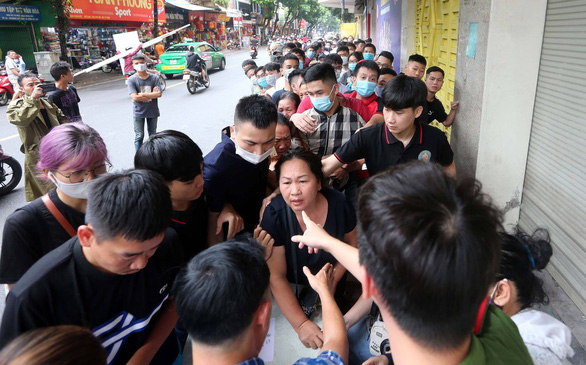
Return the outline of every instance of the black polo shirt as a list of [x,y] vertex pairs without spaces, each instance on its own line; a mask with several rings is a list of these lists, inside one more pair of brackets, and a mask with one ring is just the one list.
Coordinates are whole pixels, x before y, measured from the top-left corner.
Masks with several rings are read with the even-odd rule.
[[334,154],[339,161],[345,164],[365,157],[368,170],[371,176],[392,166],[414,160],[433,161],[445,166],[453,164],[453,153],[444,133],[437,128],[424,124],[416,123],[416,130],[410,142],[406,147],[389,132],[385,123],[380,123],[359,131],[345,144],[338,149]]
[[221,212],[225,203],[230,203],[239,215],[243,218],[246,232],[252,232],[259,223],[259,215],[262,202],[266,195],[267,178],[269,169],[269,158],[256,165],[245,160],[240,156],[236,154],[236,148],[234,143],[226,134],[222,133],[222,141],[216,145],[214,149],[204,157],[204,167],[203,172],[205,193],[210,212]]
[[431,102],[427,101],[428,115],[427,121],[430,123],[436,119],[439,123],[443,123],[447,119],[447,115],[445,111],[444,107],[440,100],[434,97],[434,100]]

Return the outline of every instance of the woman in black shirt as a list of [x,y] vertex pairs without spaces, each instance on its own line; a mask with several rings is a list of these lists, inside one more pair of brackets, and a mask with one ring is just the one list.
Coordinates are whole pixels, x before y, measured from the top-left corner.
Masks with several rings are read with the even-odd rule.
[[307,266],[315,274],[327,261],[336,265],[335,284],[337,284],[346,271],[329,253],[321,251],[317,254],[308,254],[306,250],[300,250],[290,239],[292,235],[302,234],[305,229],[302,217],[302,210],[313,220],[321,224],[329,234],[351,245],[356,246],[356,218],[353,208],[346,202],[344,194],[323,186],[324,178],[319,157],[308,151],[293,150],[281,157],[275,168],[281,194],[272,200],[265,210],[260,226],[269,233],[275,240],[273,251],[267,262],[271,273],[270,283],[272,292],[280,309],[296,331],[304,346],[314,348],[321,347],[323,340],[320,328],[306,317],[289,283],[307,285],[307,281],[302,271],[303,266]]
[[5,222],[0,259],[0,283],[7,284],[9,288],[39,259],[75,235],[78,227],[84,223],[87,200],[87,186],[96,176],[107,172],[110,167],[105,144],[97,131],[83,123],[69,123],[55,127],[41,140],[37,167],[44,176],[55,184],[56,188],[43,197],[37,199],[12,213]]

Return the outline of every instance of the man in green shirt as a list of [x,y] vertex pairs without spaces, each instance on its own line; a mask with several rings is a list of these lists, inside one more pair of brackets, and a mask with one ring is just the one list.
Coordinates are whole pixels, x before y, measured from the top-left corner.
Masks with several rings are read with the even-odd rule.
[[358,205],[359,229],[359,249],[353,248],[331,237],[319,226],[304,216],[304,221],[307,228],[303,236],[293,236],[291,240],[309,246],[310,253],[316,248],[328,251],[362,283],[363,299],[372,299],[379,307],[389,338],[391,353],[369,361],[373,364],[387,364],[391,357],[395,365],[410,364],[443,364],[448,365],[467,364],[532,364],[532,360],[515,325],[510,318],[499,309],[489,304],[487,295],[490,284],[494,283],[500,255],[501,212],[489,202],[476,181],[468,179],[456,180],[446,174],[438,164],[420,161],[415,161],[396,166],[371,178],[361,189]]

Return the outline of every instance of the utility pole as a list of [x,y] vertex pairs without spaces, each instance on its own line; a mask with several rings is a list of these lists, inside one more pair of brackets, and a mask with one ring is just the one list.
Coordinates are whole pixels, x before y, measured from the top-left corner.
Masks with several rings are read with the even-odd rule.
[[234,0],[235,2],[237,13],[239,13],[240,17],[239,25],[238,27],[239,41],[241,48],[242,46],[242,33],[241,29],[243,24],[243,15],[241,11],[240,13],[239,6],[239,0]]

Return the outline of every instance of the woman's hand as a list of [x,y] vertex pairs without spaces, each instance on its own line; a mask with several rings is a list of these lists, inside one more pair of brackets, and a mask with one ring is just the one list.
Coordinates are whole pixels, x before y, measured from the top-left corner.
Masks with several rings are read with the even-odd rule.
[[318,326],[313,322],[308,319],[302,323],[296,330],[299,338],[305,347],[315,349],[323,347],[323,334],[319,326]]
[[265,229],[264,231],[260,225],[255,228],[253,235],[254,239],[256,239],[265,249],[265,260],[268,260],[271,256],[274,243],[274,239],[272,237]]
[[333,239],[320,225],[313,222],[307,215],[303,210],[302,215],[303,219],[306,229],[303,235],[297,235],[290,238],[294,242],[299,242],[299,247],[301,250],[304,246],[308,246],[308,253],[317,253],[320,249],[324,249],[328,240]]

